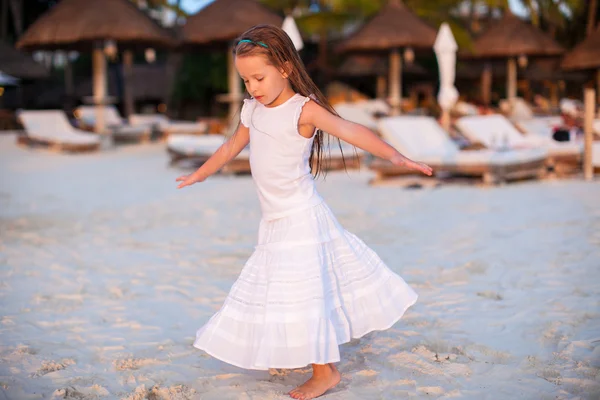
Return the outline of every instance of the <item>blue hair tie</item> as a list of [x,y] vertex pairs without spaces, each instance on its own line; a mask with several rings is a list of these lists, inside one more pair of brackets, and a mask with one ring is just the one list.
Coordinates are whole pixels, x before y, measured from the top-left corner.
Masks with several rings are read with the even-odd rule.
[[265,43],[261,42],[255,42],[251,40],[247,39],[243,39],[239,41],[238,44],[241,43],[250,43],[255,45],[259,45],[265,48],[269,48],[268,47]]

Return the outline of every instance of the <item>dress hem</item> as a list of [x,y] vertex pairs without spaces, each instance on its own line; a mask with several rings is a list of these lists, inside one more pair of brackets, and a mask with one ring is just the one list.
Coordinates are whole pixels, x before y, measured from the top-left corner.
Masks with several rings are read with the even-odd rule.
[[[340,362],[340,357],[335,357],[334,359],[325,361],[323,360],[311,360],[302,364],[295,364],[263,366],[244,366],[239,363],[226,360],[221,358],[211,351],[199,346],[194,341],[193,346],[194,347],[201,350],[213,357],[221,361],[239,368],[253,370],[267,370],[272,368],[287,369],[294,369],[303,368],[310,364],[326,364]],[[361,334],[353,335],[349,340],[343,341],[337,344],[339,346],[347,343],[354,339],[358,339],[374,331],[383,331],[389,329],[399,321],[404,315],[408,309],[416,303],[418,299],[418,294],[412,302],[406,305],[401,313],[389,324],[383,327],[370,329]]]

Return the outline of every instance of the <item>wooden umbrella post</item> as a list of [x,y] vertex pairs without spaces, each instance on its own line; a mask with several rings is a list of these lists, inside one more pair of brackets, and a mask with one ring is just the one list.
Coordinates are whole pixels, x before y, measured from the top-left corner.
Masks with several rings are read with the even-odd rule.
[[588,181],[593,180],[592,148],[593,142],[593,124],[595,113],[595,98],[596,94],[594,89],[586,89],[584,93],[584,104],[585,108],[584,121],[584,179]]
[[491,100],[492,76],[492,69],[490,63],[485,63],[482,73],[481,80],[481,91],[482,101],[486,106],[490,104]]
[[228,83],[230,96],[229,111],[229,119],[230,123],[233,123],[240,109],[241,98],[242,96],[241,89],[240,78],[235,68],[234,59],[233,53],[231,47],[228,52]]
[[596,75],[597,80],[596,89],[598,97],[597,103],[598,109],[597,118],[599,118],[600,120],[600,68],[598,68],[597,71]]
[[516,98],[517,94],[517,68],[516,61],[514,57],[510,57],[507,62],[507,100],[509,101],[509,105],[512,107]]
[[377,77],[377,81],[376,94],[378,99],[385,99],[386,95],[386,86],[387,84],[385,76],[381,75],[380,75],[378,76]]
[[105,129],[104,106],[106,99],[107,76],[106,75],[106,62],[101,45],[94,46],[92,57],[93,61],[93,97],[96,108],[96,116],[95,131],[98,133],[105,133]]
[[550,103],[553,108],[558,108],[559,104],[559,98],[558,83],[554,82],[549,82],[550,87]]
[[392,115],[399,115],[401,112],[401,76],[402,70],[400,54],[398,49],[393,49],[390,54],[389,73],[390,73],[389,80],[389,85],[390,101],[392,109],[391,112]]
[[[124,109],[126,117],[130,117],[131,115],[135,113],[135,109],[133,97],[132,84],[131,80],[132,78],[133,54],[132,50],[125,50],[123,54],[123,66],[124,88]],[[147,84],[152,84],[151,82],[147,82]]]

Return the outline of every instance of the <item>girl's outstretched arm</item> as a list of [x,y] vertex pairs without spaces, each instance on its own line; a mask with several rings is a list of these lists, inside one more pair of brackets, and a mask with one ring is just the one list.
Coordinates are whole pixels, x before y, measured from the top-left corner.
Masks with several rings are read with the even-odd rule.
[[393,147],[381,139],[373,132],[364,126],[351,122],[332,114],[314,101],[309,101],[305,105],[299,121],[300,125],[306,124],[315,127],[376,156],[391,161],[393,164],[417,170],[427,175],[432,175],[432,168],[422,163],[411,160],[401,154]]
[[249,142],[249,129],[240,123],[235,133],[225,142],[219,148],[206,162],[193,173],[189,175],[184,175],[177,178],[176,181],[181,182],[177,188],[181,188],[203,181],[211,175],[218,171],[226,164],[239,154]]

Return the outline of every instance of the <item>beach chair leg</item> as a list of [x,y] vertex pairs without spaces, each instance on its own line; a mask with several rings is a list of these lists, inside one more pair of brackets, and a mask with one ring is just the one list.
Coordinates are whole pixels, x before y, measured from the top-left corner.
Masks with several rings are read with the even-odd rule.
[[492,185],[496,183],[497,179],[496,175],[494,173],[490,172],[485,172],[483,175],[483,183],[487,185]]

